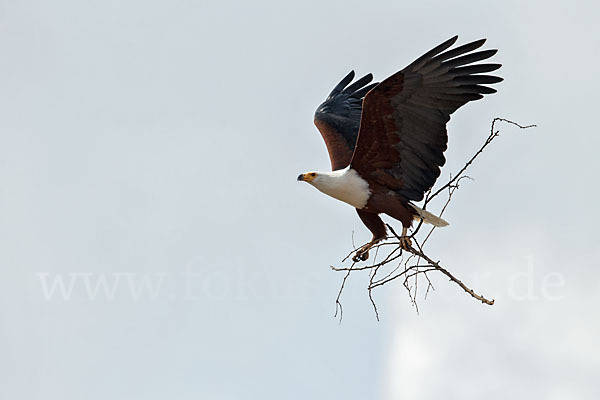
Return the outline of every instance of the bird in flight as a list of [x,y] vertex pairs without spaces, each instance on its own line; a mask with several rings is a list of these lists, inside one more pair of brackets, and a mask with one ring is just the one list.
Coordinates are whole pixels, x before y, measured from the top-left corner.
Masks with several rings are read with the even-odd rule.
[[403,227],[400,243],[405,250],[412,245],[408,233],[413,221],[418,220],[440,227],[448,225],[446,221],[411,203],[421,201],[440,175],[440,167],[445,164],[444,152],[447,148],[447,125],[451,114],[469,101],[477,100],[497,91],[487,85],[500,82],[503,78],[485,74],[499,69],[501,64],[477,63],[493,56],[498,50],[477,50],[485,43],[483,39],[452,48],[459,37],[455,36],[422,55],[405,68],[379,83],[372,83],[373,77],[371,73],[352,83],[355,75],[353,70],[337,84],[327,98],[316,110],[314,121],[326,144],[333,172],[311,172],[300,174],[296,180],[307,182],[322,192],[355,207],[360,219],[373,235],[372,240],[357,250],[353,258],[355,262],[368,259],[369,249],[387,236],[386,227],[379,214],[385,214],[401,222]]

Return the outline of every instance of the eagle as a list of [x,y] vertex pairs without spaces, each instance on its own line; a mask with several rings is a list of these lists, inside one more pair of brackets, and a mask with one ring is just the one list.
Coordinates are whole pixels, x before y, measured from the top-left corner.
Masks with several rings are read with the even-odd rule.
[[353,258],[355,262],[367,260],[371,247],[387,237],[386,226],[379,215],[384,214],[401,222],[403,227],[400,242],[401,248],[408,249],[412,246],[408,231],[415,219],[441,228],[449,223],[412,203],[421,201],[437,180],[445,163],[444,152],[447,148],[447,124],[452,113],[465,104],[496,92],[489,84],[501,83],[502,77],[486,74],[501,68],[501,63],[480,63],[496,54],[496,49],[478,50],[487,40],[482,39],[452,48],[459,36],[454,36],[419,57],[406,67],[380,82],[371,83],[374,77],[370,73],[352,83],[356,74],[352,70],[333,89],[327,98],[317,109],[314,116],[314,122],[325,142],[331,163],[332,172],[309,172],[298,175],[297,180],[309,183],[321,192],[355,207],[360,219],[373,235],[371,240],[357,250]]

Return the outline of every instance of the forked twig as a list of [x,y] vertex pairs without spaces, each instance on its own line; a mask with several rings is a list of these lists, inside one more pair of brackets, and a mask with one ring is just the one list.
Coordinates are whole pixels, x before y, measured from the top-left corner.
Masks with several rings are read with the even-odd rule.
[[[339,313],[341,323],[343,311],[340,299],[346,282],[352,271],[371,270],[368,286],[368,295],[374,309],[377,320],[379,320],[379,313],[373,297],[373,290],[399,278],[403,278],[403,285],[407,290],[412,304],[418,312],[417,293],[419,276],[423,276],[426,280],[427,284],[424,297],[426,298],[430,290],[435,290],[428,274],[435,271],[440,272],[471,296],[484,304],[493,305],[495,299],[489,299],[475,292],[447,269],[442,266],[439,261],[435,261],[423,251],[423,247],[434,232],[436,227],[431,228],[421,242],[416,236],[423,224],[421,220],[410,236],[415,245],[407,248],[401,248],[400,237],[390,225],[386,224],[391,234],[386,240],[376,244],[372,248],[376,253],[380,250],[392,249],[384,257],[382,261],[377,262],[377,253],[371,265],[357,266],[355,261],[348,267],[330,267],[335,271],[342,271],[346,272],[336,299],[336,317]],[[493,119],[488,137],[479,149],[454,176],[450,176],[450,180],[434,192],[430,190],[425,197],[423,209],[435,198],[447,190],[447,198],[439,215],[442,216],[452,199],[454,193],[463,179],[472,179],[464,174],[474,161],[499,134],[495,126],[497,122],[504,122],[515,126],[521,129],[536,127],[536,125],[522,125],[507,119],[497,117]],[[378,273],[384,268],[390,265],[394,267],[382,277],[378,279]],[[342,262],[347,261],[356,250],[356,245],[354,249]]]

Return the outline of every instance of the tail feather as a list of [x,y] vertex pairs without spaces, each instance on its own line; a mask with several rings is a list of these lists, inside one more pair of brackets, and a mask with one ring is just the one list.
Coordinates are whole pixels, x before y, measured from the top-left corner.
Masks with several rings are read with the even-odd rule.
[[423,220],[423,222],[430,224],[437,227],[444,227],[449,225],[449,223],[443,219],[411,203],[409,203],[416,211],[418,215],[415,215],[414,218],[416,220]]

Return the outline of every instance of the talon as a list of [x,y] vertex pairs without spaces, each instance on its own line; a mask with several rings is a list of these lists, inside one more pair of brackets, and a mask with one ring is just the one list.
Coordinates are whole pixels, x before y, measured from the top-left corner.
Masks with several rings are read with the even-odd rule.
[[356,252],[352,259],[355,262],[365,261],[368,259],[369,255],[369,250],[378,243],[381,239],[382,238],[377,238],[372,240],[368,243],[360,247]]
[[410,249],[412,246],[412,242],[409,236],[402,236],[400,239],[400,245],[402,249],[406,250],[410,250]]
[[361,250],[359,249],[355,254],[352,259],[355,262],[365,261],[368,259],[369,255],[369,251],[367,250]]
[[401,234],[400,241],[400,245],[403,250],[410,250],[412,247],[412,242],[409,236],[408,235],[408,228],[403,227],[402,236]]

